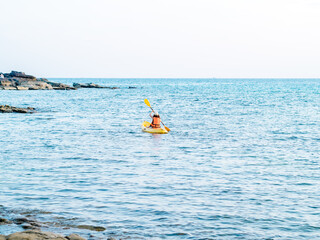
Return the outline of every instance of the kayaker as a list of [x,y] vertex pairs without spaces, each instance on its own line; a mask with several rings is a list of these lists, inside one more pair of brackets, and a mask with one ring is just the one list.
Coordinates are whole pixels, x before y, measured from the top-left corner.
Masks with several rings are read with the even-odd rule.
[[161,128],[161,124],[160,126],[161,120],[158,112],[151,111],[153,112],[150,113],[150,117],[152,118],[152,124],[151,122],[150,127],[155,128]]

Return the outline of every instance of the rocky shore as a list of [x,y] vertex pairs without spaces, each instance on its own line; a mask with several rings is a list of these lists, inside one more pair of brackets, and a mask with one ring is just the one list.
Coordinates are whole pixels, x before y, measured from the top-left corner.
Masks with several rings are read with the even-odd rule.
[[[119,89],[119,87],[115,87],[103,86],[93,83],[73,83],[73,86],[61,83],[53,82],[45,78],[37,78],[34,76],[25,74],[24,72],[12,71],[9,73],[0,73],[0,90],[74,90],[82,88],[88,88],[111,89]],[[130,85],[129,89],[134,89],[137,87],[131,87]]]
[[[66,236],[63,236],[63,235],[50,232],[45,232],[37,230],[26,230],[28,231],[18,232],[6,236],[4,235],[0,235],[0,240],[89,240],[87,239],[82,237],[77,234],[70,234]],[[117,240],[113,237],[109,237],[105,239],[108,240]]]
[[41,222],[34,219],[24,217],[20,217],[14,218],[10,220],[0,216],[0,225],[13,225],[20,226],[25,231],[17,232],[7,235],[2,235],[0,231],[0,240],[99,240],[97,239],[117,240],[111,236],[104,238],[96,237],[91,233],[89,238],[85,238],[79,235],[74,233],[70,234],[64,236],[64,235],[46,231],[42,231],[41,228],[48,228],[53,227],[63,229],[79,229],[86,230],[94,232],[102,232],[106,230],[105,228],[100,226],[82,225],[70,225],[66,223],[62,224],[55,222]]

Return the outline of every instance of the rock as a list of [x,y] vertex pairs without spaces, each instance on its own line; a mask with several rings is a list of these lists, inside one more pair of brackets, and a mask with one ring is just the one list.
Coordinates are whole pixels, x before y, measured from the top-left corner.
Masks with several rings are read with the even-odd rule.
[[48,84],[47,82],[37,81],[24,81],[20,83],[21,88],[22,87],[26,87],[30,90],[51,90],[53,89],[52,85]]
[[19,90],[29,90],[29,87],[17,86],[16,89]]
[[13,108],[13,112],[22,113],[27,113],[30,111],[28,109],[20,108]]
[[11,234],[6,237],[2,235],[0,235],[0,240],[87,240],[76,234],[71,234],[65,237],[61,236],[63,235],[53,233],[51,232],[43,232],[39,230],[26,230],[28,231],[19,232]]
[[12,224],[12,221],[8,220],[4,218],[1,218],[0,216],[0,225],[11,224]]
[[26,230],[32,229],[35,230],[40,230],[40,228],[36,226],[34,226],[31,224],[27,223],[23,223],[22,225],[21,223],[21,227]]
[[17,77],[22,78],[35,79],[33,80],[37,79],[35,77],[31,75],[26,75],[24,72],[12,71],[11,72],[9,75],[9,77]]
[[6,73],[1,75],[0,82],[0,90],[54,90],[52,89],[59,90],[74,90],[75,88],[65,84],[59,83],[50,82],[45,78],[37,78],[33,76],[29,75],[27,75],[23,72],[12,71],[11,73]]
[[[103,86],[93,83],[73,83],[73,87],[66,84],[53,82],[49,81],[45,78],[37,78],[31,75],[28,75],[23,72],[11,71],[11,73],[7,73],[1,74],[0,81],[0,90],[75,90],[79,88],[100,88],[115,89],[119,89],[119,87],[109,87]],[[131,88],[137,88],[135,87],[128,87]]]
[[37,78],[37,82],[38,81],[48,82],[48,79],[44,78]]
[[99,84],[89,83],[84,83],[86,84],[78,83],[73,83],[73,87],[76,88],[109,88],[111,87],[106,87],[98,85]]
[[71,87],[53,87],[53,90],[77,90],[75,88]]
[[19,225],[30,221],[26,218],[22,217],[21,217],[19,218],[14,219],[15,224],[18,224]]
[[116,240],[116,239],[112,237],[108,237],[107,240]]
[[84,83],[86,84],[80,83],[73,83],[73,87],[77,89],[80,88],[99,88],[114,89],[119,89],[119,87],[110,87],[102,86],[97,84],[91,83]]
[[7,105],[3,105],[5,106],[1,105],[0,108],[0,112],[5,113],[12,113],[13,111],[11,107]]
[[83,238],[80,236],[76,234],[71,234],[65,237],[69,240],[85,240],[87,239]]
[[11,234],[7,236],[7,240],[66,240],[68,239],[62,236],[62,235],[49,232],[43,232],[36,230],[27,230],[27,231],[15,233]]
[[17,90],[17,88],[15,87],[10,87],[6,86],[1,89],[6,90]]
[[0,80],[0,85],[4,87],[8,86],[7,87],[13,86],[12,85],[12,81],[6,80],[2,80],[1,82]]
[[26,108],[20,108],[14,107],[7,105],[0,105],[0,112],[5,113],[10,113],[14,112],[19,113],[34,113],[36,112],[35,109],[30,107]]
[[138,87],[135,87],[129,86],[128,89],[136,89]]
[[84,225],[77,225],[79,226],[75,226],[80,229],[85,229],[95,231],[103,231],[107,230],[103,227],[98,226]]
[[47,83],[50,84],[54,90],[74,90],[77,89],[66,84],[61,83],[49,82]]
[[22,217],[20,218],[18,218],[14,219],[14,223],[18,225],[22,225],[20,226],[24,229],[39,229],[42,225],[38,222],[34,220]]

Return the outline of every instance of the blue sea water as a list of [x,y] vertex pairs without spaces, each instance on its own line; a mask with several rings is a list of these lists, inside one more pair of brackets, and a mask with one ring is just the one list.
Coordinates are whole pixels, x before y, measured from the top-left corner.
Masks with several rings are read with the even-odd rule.
[[[39,111],[34,114],[0,114],[0,203],[4,209],[0,215],[9,218],[16,214],[32,213],[39,221],[61,223],[69,226],[82,225],[104,226],[105,232],[95,232],[74,228],[66,229],[48,224],[48,229],[63,232],[75,232],[86,237],[105,239],[109,236],[132,239],[320,239],[320,80],[316,79],[51,79],[62,83],[83,82],[92,82],[107,86],[117,86],[121,89],[81,89],[74,91],[0,91],[0,103],[23,107],[32,106]],[[141,131],[140,125],[145,120],[149,120],[149,108],[142,102],[147,97],[151,104],[160,114],[163,121],[172,131],[166,135],[152,135]],[[14,225],[0,225],[0,234],[7,234],[20,229]]]

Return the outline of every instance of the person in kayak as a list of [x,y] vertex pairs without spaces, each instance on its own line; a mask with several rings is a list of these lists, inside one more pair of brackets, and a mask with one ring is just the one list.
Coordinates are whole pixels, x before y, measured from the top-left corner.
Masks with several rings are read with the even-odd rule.
[[152,123],[150,125],[151,128],[161,128],[161,124],[160,126],[161,120],[158,112],[151,111],[153,112],[150,113],[150,117],[152,118]]

